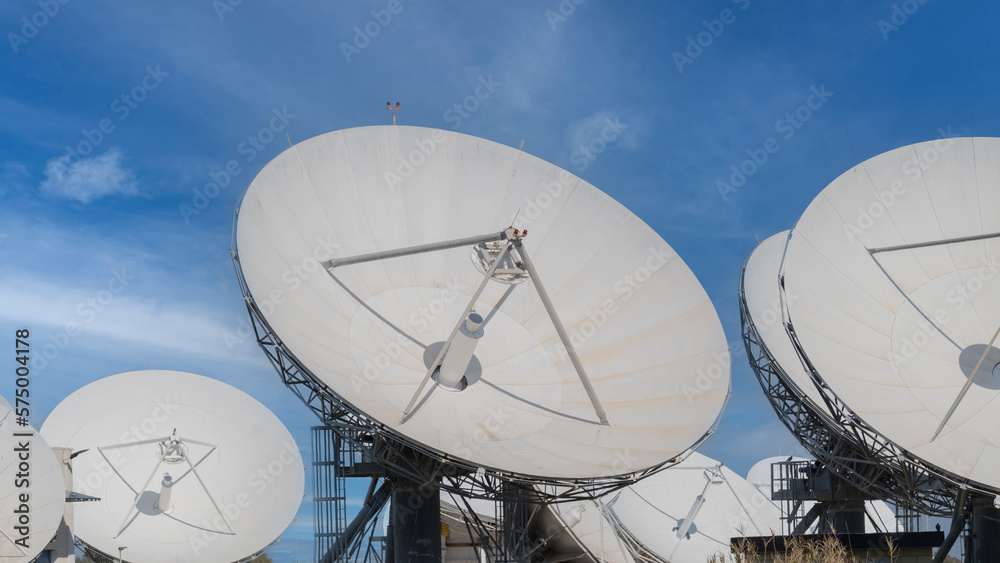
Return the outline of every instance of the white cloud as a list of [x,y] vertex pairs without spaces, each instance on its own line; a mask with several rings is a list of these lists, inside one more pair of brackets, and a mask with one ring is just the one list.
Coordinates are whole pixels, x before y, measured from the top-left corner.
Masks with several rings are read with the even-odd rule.
[[47,163],[45,171],[46,178],[40,186],[41,191],[50,195],[78,201],[85,204],[100,198],[117,194],[134,197],[138,192],[133,174],[122,166],[123,155],[116,146],[102,155],[71,162],[72,157],[68,155],[54,158]]
[[614,112],[607,110],[600,110],[588,116],[575,121],[569,125],[567,135],[571,146],[575,149],[582,146],[589,146],[597,139],[603,137],[609,146],[614,145],[633,151],[641,148],[642,141],[647,134],[649,129],[646,119],[632,112]]
[[[214,310],[207,311],[197,305],[180,302],[163,303],[134,289],[128,278],[136,277],[124,270],[124,287],[114,274],[108,274],[108,281],[100,286],[88,289],[79,287],[70,280],[64,285],[30,277],[0,279],[0,320],[36,327],[41,342],[48,343],[47,333],[54,334],[53,340],[74,340],[77,335],[84,339],[96,339],[128,345],[129,349],[139,351],[161,350],[229,361],[243,361],[253,365],[267,366],[263,355],[248,355],[227,350],[222,333],[236,331],[235,320],[232,326]],[[60,336],[68,331],[73,338]],[[249,340],[247,346],[256,345],[255,341]],[[75,328],[65,328],[71,323]]]

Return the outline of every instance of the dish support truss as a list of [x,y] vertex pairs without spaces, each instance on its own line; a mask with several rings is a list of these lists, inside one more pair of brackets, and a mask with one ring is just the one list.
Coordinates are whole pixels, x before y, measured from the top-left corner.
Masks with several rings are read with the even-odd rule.
[[351,429],[371,434],[374,461],[389,471],[418,483],[440,480],[442,488],[467,498],[503,498],[506,483],[528,487],[539,485],[545,488],[544,501],[551,502],[578,500],[591,500],[629,485],[680,462],[713,434],[721,418],[689,449],[675,457],[643,470],[615,476],[587,479],[560,479],[521,474],[480,466],[442,452],[436,451],[406,437],[368,416],[338,395],[308,369],[283,342],[269,325],[249,289],[241,267],[236,240],[239,201],[237,203],[231,237],[231,255],[256,341],[286,386],[326,425]]
[[[76,557],[79,559],[85,556],[95,563],[119,563],[119,561],[126,563],[130,560],[126,557],[127,549],[123,552],[121,560],[118,555],[110,555],[85,542],[78,537],[74,537],[74,542]],[[239,560],[233,563],[250,563],[273,546],[279,541],[276,540],[255,554]]]
[[833,417],[823,412],[796,387],[765,345],[749,312],[744,292],[744,278],[748,261],[744,261],[740,279],[739,296],[741,331],[748,358],[757,379],[780,420],[807,450],[833,472],[854,486],[876,498],[889,499],[904,509],[934,516],[951,516],[955,509],[958,492],[968,486],[965,480],[924,463],[877,432],[846,406],[829,388],[804,356],[804,352],[794,336],[794,328],[787,326],[794,346],[811,373],[811,377]]
[[[312,427],[315,517],[314,525],[316,542],[315,561],[322,563],[393,563],[389,538],[382,534],[378,516],[387,505],[393,486],[392,479],[373,461],[372,434],[366,430],[335,425]],[[442,503],[441,512],[460,522],[464,532],[472,539],[481,560],[487,563],[497,563],[522,560],[544,546],[543,542],[514,525],[519,513],[537,511],[542,505],[533,502],[534,494],[519,488],[494,503],[495,515],[478,515],[463,495],[450,494],[451,506]],[[371,478],[371,485],[359,515],[349,524],[346,518],[346,481],[348,477]],[[509,502],[515,495],[523,499],[526,504]]]

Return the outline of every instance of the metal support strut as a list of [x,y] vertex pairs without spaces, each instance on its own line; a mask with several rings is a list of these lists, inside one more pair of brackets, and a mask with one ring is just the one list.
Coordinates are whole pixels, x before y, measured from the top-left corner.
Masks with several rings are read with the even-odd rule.
[[590,400],[601,425],[609,426],[606,413],[576,352],[540,279],[516,230],[509,228],[499,232],[483,235],[359,255],[325,261],[323,265],[331,275],[336,267],[386,259],[499,241],[506,241],[503,251],[496,258],[454,328],[450,336],[443,346],[403,412],[400,425],[408,420],[427,383],[442,360],[480,295],[492,277],[500,263],[512,247],[516,249],[570,359]]
[[539,277],[525,249],[518,239],[514,243],[532,282],[544,305],[568,355],[575,368],[585,390],[602,425],[609,426],[605,411],[575,350]]
[[503,251],[498,255],[470,300],[463,313],[454,327],[449,337],[444,343],[436,358],[430,365],[427,373],[413,396],[404,410],[400,423],[405,423],[424,388],[441,362],[460,329],[464,325],[469,314],[497,268],[511,248],[509,241],[504,247]]
[[335,258],[321,264],[330,271],[341,266],[364,263],[396,257],[400,257],[429,252],[479,244],[487,242],[493,242],[503,240],[506,236],[505,232],[501,232],[436,243],[427,244],[359,255],[339,259]]

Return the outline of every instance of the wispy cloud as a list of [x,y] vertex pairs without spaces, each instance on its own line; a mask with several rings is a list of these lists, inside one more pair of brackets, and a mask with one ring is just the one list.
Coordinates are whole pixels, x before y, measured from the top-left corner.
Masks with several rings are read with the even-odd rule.
[[82,340],[96,339],[108,343],[125,344],[127,349],[158,350],[265,366],[266,362],[262,356],[230,352],[221,338],[225,330],[232,330],[218,310],[205,310],[196,304],[169,302],[165,303],[132,287],[140,282],[139,276],[127,269],[108,274],[108,282],[88,290],[70,282],[57,284],[34,278],[0,279],[0,319],[36,327],[39,335],[53,334],[52,338],[44,337],[45,342],[63,340],[70,344],[78,333]]
[[30,176],[26,168],[23,164],[16,162],[11,161],[0,164],[0,195],[4,194],[8,189],[20,190],[24,187]]
[[630,150],[636,150],[641,148],[642,142],[649,130],[648,123],[643,117],[632,112],[624,113],[602,109],[590,115],[572,122],[568,127],[567,136],[572,147],[589,146],[596,139],[602,138],[607,142],[613,142],[617,146]]
[[123,153],[116,147],[99,156],[81,159],[74,162],[69,154],[49,160],[45,169],[45,178],[40,187],[41,191],[49,195],[78,201],[86,205],[94,200],[113,195],[136,196],[138,191],[134,175],[123,166]]

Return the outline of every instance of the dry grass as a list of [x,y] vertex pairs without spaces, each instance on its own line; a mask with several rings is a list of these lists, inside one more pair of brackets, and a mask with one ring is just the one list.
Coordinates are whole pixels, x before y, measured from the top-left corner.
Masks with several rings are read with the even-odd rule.
[[[845,547],[833,536],[826,536],[818,540],[808,541],[801,538],[787,538],[785,553],[777,553],[766,556],[755,552],[746,540],[739,541],[733,554],[716,553],[707,563],[763,563],[769,559],[775,563],[856,563],[867,559],[851,552]],[[888,550],[888,561],[896,561],[898,550],[890,543]],[[884,552],[878,556],[878,561],[886,561]],[[768,542],[775,541],[773,536]]]

